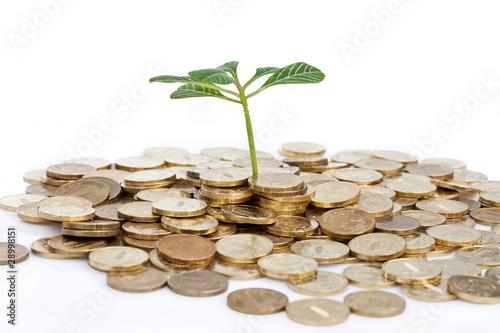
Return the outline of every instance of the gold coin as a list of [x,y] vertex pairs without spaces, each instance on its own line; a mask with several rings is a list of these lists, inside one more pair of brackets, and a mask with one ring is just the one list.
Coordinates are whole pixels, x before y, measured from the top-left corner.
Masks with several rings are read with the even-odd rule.
[[[474,189],[467,185],[457,183],[453,180],[447,179],[449,180],[438,180],[434,179],[430,182],[438,187],[438,189],[441,188],[457,191],[473,192],[477,192],[478,191]],[[453,193],[455,192],[450,192]]]
[[342,163],[330,162],[330,163],[323,165],[303,166],[300,167],[300,171],[306,172],[319,173],[327,171],[329,171],[337,169],[344,168],[348,167],[348,164],[344,163]]
[[212,159],[205,155],[198,154],[180,153],[169,155],[164,158],[166,165],[171,167],[174,166],[181,166],[196,167],[198,164],[212,161]]
[[330,240],[305,240],[294,243],[290,249],[296,254],[308,257],[315,259],[318,263],[322,264],[337,263],[342,261],[346,259],[349,253],[349,248],[345,245],[339,242],[334,241]]
[[417,162],[419,160],[414,156],[406,153],[394,151],[386,150],[377,150],[372,152],[373,157],[389,160],[396,161],[406,165],[412,164]]
[[407,210],[402,212],[402,215],[413,218],[420,222],[420,230],[424,230],[432,226],[440,225],[446,222],[446,218],[439,214],[428,211],[418,210]]
[[201,192],[198,192],[193,195],[195,199],[201,200],[206,203],[209,207],[217,207],[219,208],[226,205],[235,204],[245,203],[252,199],[250,198],[252,197],[234,198],[226,198],[228,197],[221,199],[222,198],[216,199],[212,198],[205,195]]
[[367,185],[363,186],[360,186],[360,190],[361,194],[366,193],[372,193],[382,195],[390,199],[390,200],[394,200],[396,197],[396,192],[386,187],[375,185]]
[[262,208],[253,206],[241,205],[226,205],[222,207],[222,213],[225,217],[227,219],[235,223],[246,223],[260,225],[267,225],[275,223],[276,214],[269,210]]
[[486,278],[476,276],[464,275],[454,275],[448,281],[448,290],[459,298],[469,302],[481,304],[491,304],[500,303],[500,283],[494,281]]
[[237,230],[237,226],[236,224],[226,223],[219,223],[217,229],[217,231],[211,234],[207,235],[205,235],[205,238],[208,239],[213,242],[216,242],[221,239],[231,235],[235,234]]
[[117,272],[113,271],[108,273],[107,278],[107,283],[109,287],[119,291],[133,293],[142,293],[155,291],[163,288],[167,283],[167,275],[163,272],[157,269],[148,267],[145,267],[140,269],[126,272]]
[[24,221],[36,223],[46,223],[51,222],[53,221],[40,217],[38,211],[38,203],[36,202],[29,202],[18,207],[16,212],[18,218]]
[[168,156],[175,154],[182,154],[187,153],[187,150],[181,148],[169,147],[151,147],[153,148],[148,148],[143,150],[143,155],[153,157],[162,158],[162,159]]
[[405,254],[419,254],[426,253],[431,251],[435,248],[436,244],[434,238],[426,234],[420,233],[416,233],[405,238],[406,244]]
[[11,195],[0,198],[0,208],[7,211],[16,212],[17,208],[25,204],[32,202],[39,202],[42,200],[47,198],[47,196],[34,194],[14,194],[16,195]]
[[[144,190],[159,188],[168,188],[172,186],[173,186],[174,182],[169,182],[171,183],[166,183],[158,185],[142,186],[129,186],[124,183],[120,184],[123,191],[123,192],[127,193],[136,194]],[[148,171],[150,170],[145,170]]]
[[444,188],[438,187],[435,194],[429,199],[442,199],[457,200],[460,194],[460,192],[455,190]]
[[154,169],[152,170],[146,170],[134,172],[124,177],[124,184],[128,186],[134,187],[143,187],[159,185],[164,185],[173,182],[175,179],[176,175],[173,171],[166,169]]
[[32,170],[28,171],[23,174],[23,179],[26,183],[33,184],[38,184],[42,182],[42,177],[46,177],[46,169],[35,169],[37,170]]
[[175,218],[163,216],[161,220],[161,226],[165,229],[177,233],[189,234],[202,235],[208,235],[213,233],[217,231],[218,225],[218,221],[214,218],[208,215],[204,215],[195,217],[187,218]]
[[399,204],[395,203],[393,203],[393,209],[391,213],[394,214],[402,214],[402,208]]
[[124,221],[124,219],[118,216],[118,209],[125,203],[119,202],[121,203],[116,203],[103,205],[95,208],[95,213],[97,218],[104,220],[119,221]]
[[75,180],[65,180],[53,178],[46,175],[41,177],[41,182],[44,184],[56,186],[58,187],[71,182]]
[[383,261],[393,259],[399,257],[404,253],[406,244],[405,240],[401,237],[393,234],[381,233],[373,233],[362,235],[352,239],[348,244],[352,255],[360,259],[374,261]]
[[445,166],[438,165],[424,164],[413,164],[406,167],[405,170],[406,171],[413,174],[423,175],[429,177],[433,179],[444,180],[450,178],[452,178],[453,174],[453,169],[449,168]]
[[471,184],[469,183],[485,180],[487,180],[487,176],[483,173],[469,170],[454,170],[453,175],[453,181],[457,183],[466,184]]
[[372,154],[371,151],[363,150],[346,150],[337,153],[330,158],[331,161],[349,164],[353,164],[360,160],[370,158]]
[[382,266],[382,275],[386,278],[404,284],[419,284],[434,283],[441,280],[441,269],[439,266],[425,260],[411,259],[396,259],[385,262]]
[[133,222],[159,222],[161,217],[153,213],[152,208],[152,203],[145,201],[143,202],[132,202],[126,203],[122,205],[118,208],[118,217],[124,218]]
[[100,248],[104,248],[107,244],[107,241],[104,239],[92,239],[75,237],[67,236],[60,235],[52,238],[48,241],[49,249],[55,253],[64,255],[77,256],[83,257],[88,255],[92,251]]
[[282,162],[292,166],[306,167],[315,166],[323,166],[328,164],[328,159],[324,157],[320,156],[312,156],[308,157],[294,157],[283,159]]
[[438,282],[433,284],[427,283],[422,285],[414,284],[402,284],[402,293],[407,296],[414,299],[427,302],[446,302],[455,300],[458,298],[454,295],[449,293],[447,289],[448,285],[448,279],[443,279]]
[[450,225],[461,226],[470,228],[474,228],[474,227],[476,224],[474,220],[469,217],[465,216],[461,216],[463,217],[448,219],[446,219],[445,225]]
[[46,238],[42,238],[35,241],[31,244],[31,253],[39,257],[45,258],[48,259],[71,259],[77,257],[81,257],[78,255],[76,256],[60,254],[51,252],[49,248],[48,241],[54,237],[44,237]]
[[387,216],[392,213],[393,207],[393,202],[388,198],[380,194],[372,193],[361,193],[359,198],[359,202],[351,204],[348,207],[357,209],[365,211],[375,217]]
[[79,158],[75,159],[71,159],[64,162],[65,163],[70,163],[83,164],[91,166],[97,169],[98,170],[110,169],[111,167],[111,162],[105,159],[97,158]]
[[489,206],[500,207],[500,190],[486,190],[488,191],[481,192],[479,195],[479,201],[483,204],[485,204]]
[[292,290],[299,293],[311,296],[327,296],[336,295],[342,293],[346,291],[348,286],[348,280],[342,275],[327,271],[317,271],[317,275],[315,279],[303,281],[289,280],[286,285]]
[[309,185],[313,185],[310,183],[314,182],[318,182],[323,181],[320,183],[329,182],[338,182],[338,180],[329,175],[310,172],[300,172],[299,175],[303,180],[303,181]]
[[346,182],[329,182],[321,184],[315,186],[316,191],[316,195],[312,198],[311,203],[314,206],[324,208],[335,208],[344,206],[355,202],[359,199],[360,195],[360,191],[358,186],[354,184]]
[[212,199],[248,199],[252,197],[253,193],[251,189],[247,186],[231,187],[215,187],[207,185],[201,185],[200,192],[204,195]]
[[241,313],[257,315],[263,315],[277,313],[284,310],[288,302],[288,298],[283,294],[274,290],[259,288],[246,288],[244,289],[237,290],[227,295],[227,303],[228,307]]
[[420,222],[413,218],[407,216],[401,215],[389,215],[389,216],[378,218],[375,226],[375,230],[381,232],[390,233],[400,235],[409,235],[417,233],[417,232],[420,227]]
[[422,210],[437,213],[442,215],[447,218],[455,218],[460,217],[468,213],[468,206],[461,202],[455,200],[441,199],[425,199],[415,203],[416,207]]
[[277,217],[274,221],[276,223],[269,226],[265,226],[264,229],[268,233],[279,236],[292,237],[301,237],[305,236],[309,234],[313,234],[318,227],[318,223],[314,220],[305,217],[293,216],[284,216],[282,217]]
[[403,168],[403,164],[395,161],[375,158],[367,158],[369,159],[364,159],[357,161],[353,166],[364,169],[368,169],[377,171],[385,175],[398,174]]
[[[283,168],[285,167],[262,167],[258,166],[258,174],[262,175],[263,174],[273,173],[273,174],[277,173],[288,174],[293,174],[297,175],[299,173],[300,169],[295,167]],[[244,169],[248,170],[252,170],[252,168],[250,167],[244,167]]]
[[251,188],[258,191],[272,193],[280,193],[298,190],[304,186],[304,182],[301,177],[296,175],[286,174],[271,173],[269,174],[255,175],[248,178],[248,182]]
[[350,239],[360,235],[372,232],[375,227],[375,218],[367,212],[360,210],[348,208],[331,210],[321,215],[319,221],[322,231],[327,235],[331,237],[346,239]]
[[397,195],[401,197],[420,198],[424,198],[432,196],[436,193],[437,187],[433,184],[425,182],[410,180],[397,180],[386,183],[386,187],[396,192]]
[[101,238],[108,237],[112,237],[117,236],[121,234],[121,230],[120,229],[102,230],[92,230],[78,229],[74,229],[62,228],[62,235],[66,236],[85,237]]
[[83,198],[70,196],[56,196],[44,199],[38,203],[38,211],[40,217],[53,221],[58,221],[62,222],[69,221],[86,221],[92,219],[95,215],[95,211],[92,207],[92,203],[88,200]]
[[388,288],[396,286],[398,284],[394,281],[383,277],[382,273],[381,264],[373,262],[375,263],[364,263],[352,265],[347,267],[343,272],[344,276],[348,279],[351,284],[364,288],[377,289]]
[[155,247],[149,254],[149,258],[152,264],[156,267],[160,269],[170,276],[180,274],[191,271],[197,271],[204,270],[208,267],[208,263],[194,264],[184,264],[171,262],[162,258],[158,253],[158,251]]
[[490,247],[472,246],[470,247],[464,247],[457,250],[456,255],[456,259],[461,260],[461,261],[474,264],[482,268],[489,268],[493,267],[500,266],[500,248]]
[[120,229],[121,225],[119,221],[103,220],[88,220],[90,221],[68,222],[63,222],[62,225],[63,228],[73,229],[86,230],[113,230]]
[[100,177],[86,177],[85,180],[92,181],[103,184],[104,185],[108,188],[109,193],[109,197],[107,200],[108,203],[112,203],[117,201],[119,199],[121,192],[122,189],[120,183],[119,183],[114,180],[110,178]]
[[484,277],[485,275],[485,277],[497,282],[500,282],[500,267],[494,267],[496,268],[491,268],[486,271]]
[[477,209],[481,207],[481,204],[477,201],[473,199],[468,198],[461,194],[458,199],[459,201],[464,203],[468,205],[470,211],[473,210]]
[[437,265],[441,268],[442,272],[442,278],[447,279],[455,275],[476,275],[481,276],[481,268],[475,264],[464,262],[460,260],[456,259],[439,259],[437,260],[433,260],[432,263]]
[[144,156],[138,156],[136,157],[127,157],[118,159],[115,163],[116,169],[121,170],[132,172],[153,169],[158,169],[164,167],[164,160],[160,158]]
[[260,235],[240,233],[242,234],[237,234],[226,237],[218,241],[215,245],[219,257],[224,260],[235,263],[256,263],[260,258],[269,254],[273,251],[274,243],[268,238]]
[[394,204],[397,204],[401,206],[403,211],[408,210],[414,209],[415,207],[415,205],[418,201],[418,199],[414,198],[410,198],[398,197],[394,200]]
[[149,255],[143,250],[135,248],[122,246],[115,246],[94,250],[89,254],[88,263],[92,268],[103,271],[131,271],[143,268],[149,259]]
[[136,247],[146,251],[146,252],[150,252],[155,249],[157,248],[157,240],[146,240],[134,238],[126,236],[124,236],[123,239],[124,243],[129,246]]
[[446,256],[451,254],[454,252],[455,248],[451,246],[437,245],[436,245],[432,251],[425,253],[425,254],[427,258],[440,257]]
[[137,200],[146,201],[152,202],[161,200],[165,198],[171,197],[178,198],[189,198],[192,196],[187,192],[179,189],[171,188],[154,188],[152,189],[142,190],[136,194]]
[[161,215],[172,217],[190,217],[197,216],[205,214],[206,210],[207,204],[201,200],[188,198],[166,198],[161,200],[153,202],[151,205],[154,213]]
[[307,142],[289,142],[291,143],[286,143],[281,146],[279,150],[282,155],[290,157],[301,157],[321,155],[326,152],[326,147],[320,144]]
[[83,179],[90,178],[98,178],[96,177],[103,178],[107,178],[111,179],[120,184],[124,182],[124,178],[128,175],[130,174],[130,172],[123,170],[116,170],[112,169],[114,170],[99,170],[86,174],[83,178]]
[[125,235],[133,238],[147,240],[158,240],[171,233],[163,228],[159,223],[143,223],[125,222],[122,227]]
[[197,271],[193,272],[188,272],[170,277],[168,284],[169,288],[174,292],[181,295],[195,297],[205,297],[218,295],[223,293],[227,290],[228,284],[228,279],[220,274],[210,271]]
[[210,262],[209,269],[217,273],[225,276],[231,280],[251,280],[256,279],[264,277],[263,276],[258,269],[258,265],[254,263],[244,264],[237,264],[216,258]]
[[47,176],[58,179],[71,180],[81,179],[84,175],[97,170],[95,167],[86,164],[66,163],[54,165],[47,167],[46,174]]
[[497,234],[500,234],[500,224],[496,225],[491,228],[491,231]]
[[405,300],[399,296],[388,292],[376,290],[367,290],[365,291],[358,291],[347,295],[344,299],[344,303],[350,308],[351,312],[362,316],[379,318],[384,317],[389,317],[398,315],[405,311]]
[[56,191],[59,187],[55,186],[39,183],[41,184],[35,184],[31,185],[26,188],[26,193],[31,194],[35,194],[47,196],[54,196]]
[[251,170],[235,167],[230,168],[223,168],[207,170],[200,174],[200,180],[202,184],[211,186],[228,187],[247,185],[248,183],[248,179],[252,174]]
[[478,192],[482,192],[490,190],[496,190],[500,189],[500,181],[496,181],[484,180],[483,181],[479,181],[475,182],[469,184],[470,187]]
[[29,250],[24,246],[16,243],[0,242],[0,265],[9,265],[13,264],[15,265],[24,261],[29,257]]
[[428,164],[439,165],[448,167],[452,169],[463,169],[467,168],[465,162],[459,160],[448,158],[426,158],[428,159],[424,159],[419,162],[421,164]]
[[431,227],[426,230],[426,233],[435,239],[437,244],[441,245],[462,247],[463,246],[471,246],[475,245],[480,244],[481,240],[481,233],[477,230],[470,228],[460,226],[444,225],[440,225]]
[[205,155],[219,159],[221,159],[222,154],[228,152],[241,152],[244,150],[234,148],[220,147],[215,147],[211,148],[206,148],[202,150],[201,149],[201,154]]
[[348,319],[350,312],[349,307],[343,303],[334,300],[322,298],[305,298],[287,304],[286,309],[286,313],[289,318],[294,321],[301,324],[313,326],[330,326],[339,324],[344,322]]
[[[272,158],[257,158],[257,163],[259,167],[280,167],[284,164],[282,162],[276,159]],[[250,157],[247,157],[243,158],[238,158],[232,161],[233,166],[242,168],[247,167],[251,167],[252,165],[252,161]]]
[[[226,151],[220,154],[219,158],[224,161],[233,161],[239,158],[250,158],[250,152],[247,150],[231,149],[233,150]],[[273,158],[273,155],[269,153],[260,151],[256,150],[258,151],[255,151],[256,158]]]
[[488,246],[493,245],[500,244],[500,235],[496,234],[496,233],[484,230],[479,230],[482,236],[481,241],[481,246]]
[[332,176],[342,181],[351,182],[358,185],[369,185],[376,184],[381,182],[383,178],[383,174],[377,171],[367,169],[353,168],[343,168],[330,171],[323,172],[323,174]]
[[208,162],[200,163],[196,165],[196,168],[205,169],[211,169],[226,168],[233,167],[233,163],[228,161],[216,161],[214,162]]
[[106,185],[95,181],[89,180],[81,180],[66,184],[60,187],[56,192],[56,196],[71,196],[83,198],[89,200],[92,204],[94,208],[102,205],[107,203],[110,194],[109,189]]
[[286,280],[305,280],[313,278],[317,275],[317,268],[318,264],[314,259],[294,254],[284,253],[279,253],[277,254],[272,254],[261,258],[256,262],[262,274],[272,278]]

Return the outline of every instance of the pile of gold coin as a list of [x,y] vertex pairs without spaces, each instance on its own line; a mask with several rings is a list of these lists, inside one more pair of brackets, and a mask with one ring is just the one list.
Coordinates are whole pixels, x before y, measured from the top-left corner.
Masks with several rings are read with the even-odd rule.
[[[121,158],[114,163],[100,158],[82,158],[24,173],[24,180],[30,184],[24,193],[0,198],[0,208],[16,212],[20,219],[30,223],[61,223],[61,236],[40,238],[31,245],[31,254],[48,259],[68,259],[88,256],[88,266],[106,273],[109,287],[126,292],[150,292],[166,287],[177,294],[193,297],[215,296],[226,292],[230,280],[252,280],[266,277],[284,281],[290,290],[310,297],[290,302],[285,294],[265,288],[247,288],[234,291],[227,296],[227,306],[236,311],[249,314],[271,314],[284,311],[291,320],[307,325],[322,326],[341,324],[352,314],[370,317],[387,317],[401,314],[405,308],[405,299],[397,294],[377,289],[400,288],[405,296],[419,301],[444,302],[458,300],[483,304],[500,303],[500,181],[488,180],[484,173],[467,170],[465,162],[446,158],[431,158],[419,161],[409,154],[393,151],[348,150],[325,157],[326,147],[318,143],[292,142],[283,145],[278,152],[285,157],[280,160],[265,152],[257,152],[259,175],[252,175],[249,151],[230,148],[208,148],[194,155],[181,148],[159,147],[146,149],[142,156]],[[22,245],[16,243],[18,262],[27,260],[29,252]],[[331,272],[328,268],[339,264],[348,265],[342,274]],[[0,242],[0,264],[6,264],[6,245]],[[342,303],[327,297],[347,292]],[[348,293],[349,285],[367,289]]]

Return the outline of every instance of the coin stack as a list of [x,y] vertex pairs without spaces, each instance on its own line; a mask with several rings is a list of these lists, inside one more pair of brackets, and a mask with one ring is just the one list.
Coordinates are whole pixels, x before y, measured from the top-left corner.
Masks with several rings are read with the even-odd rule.
[[170,170],[166,169],[154,169],[152,170],[147,170],[134,172],[124,177],[124,181],[121,184],[123,191],[129,193],[136,194],[141,191],[156,188],[165,188],[172,187],[174,183],[177,174]]

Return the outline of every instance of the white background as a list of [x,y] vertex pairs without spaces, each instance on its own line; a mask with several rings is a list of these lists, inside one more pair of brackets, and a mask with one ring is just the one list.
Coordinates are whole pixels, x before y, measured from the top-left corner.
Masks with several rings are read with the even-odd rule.
[[[200,0],[190,1],[68,1],[62,2],[25,0],[0,4],[1,53],[0,70],[1,150],[0,196],[24,192],[23,172],[63,161],[73,151],[114,160],[120,157],[139,155],[144,148],[154,146],[177,146],[196,152],[205,147],[225,146],[244,147],[246,138],[243,115],[238,105],[214,99],[169,100],[169,95],[177,85],[145,84],[149,76],[163,74],[184,75],[190,70],[215,67],[227,61],[240,60],[240,79],[252,77],[256,66],[284,66],[301,60],[321,69],[327,76],[322,84],[277,86],[249,100],[258,149],[277,154],[277,148],[286,141],[311,141],[326,144],[328,156],[340,150],[357,148],[402,150],[427,156],[452,157],[466,161],[469,169],[487,173],[491,179],[500,179],[498,150],[500,90],[500,45],[498,41],[500,4],[496,1],[399,1],[394,5],[389,1]],[[0,277],[0,332],[92,332],[156,330],[198,332],[290,332],[312,330],[287,319],[285,313],[256,318],[234,312],[225,306],[226,294],[206,299],[181,297],[166,289],[148,294],[124,294],[107,288],[105,274],[89,269],[84,259],[71,261],[51,261],[33,256],[19,266],[19,324],[15,329],[5,324],[6,280]],[[405,313],[390,319],[373,319],[352,315],[347,322],[334,328],[315,328],[319,333],[334,330],[341,332],[380,329],[389,332],[493,331],[500,305],[484,306],[457,301],[441,305],[408,300]],[[13,213],[1,212],[0,237],[5,240],[7,225],[18,225],[18,242],[27,246],[40,237],[59,234],[59,226],[34,225],[18,221]],[[261,279],[248,282],[230,282],[230,290],[255,286],[271,287],[286,293],[291,301],[305,297],[289,290],[283,282]],[[382,25],[374,18],[390,9],[392,14],[383,16]],[[347,293],[330,298],[338,300],[358,288],[350,286]],[[464,107],[463,115],[449,109],[456,105]],[[327,268],[340,273],[344,267],[336,266]],[[494,85],[483,85],[488,78]],[[437,130],[438,140],[431,137]],[[398,286],[390,291],[400,293]]]

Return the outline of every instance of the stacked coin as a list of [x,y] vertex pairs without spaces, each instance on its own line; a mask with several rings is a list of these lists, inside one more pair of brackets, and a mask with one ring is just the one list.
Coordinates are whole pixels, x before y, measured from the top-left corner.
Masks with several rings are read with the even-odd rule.
[[64,163],[60,164],[52,165],[46,168],[45,174],[41,176],[41,182],[44,184],[56,186],[60,186],[75,180],[80,179],[85,175],[92,172],[96,171],[98,169],[95,167],[87,164],[75,163]]
[[167,188],[173,186],[176,177],[176,173],[168,169],[154,169],[152,170],[146,170],[134,172],[124,177],[124,181],[121,184],[123,191],[135,194],[141,191],[156,188]]

